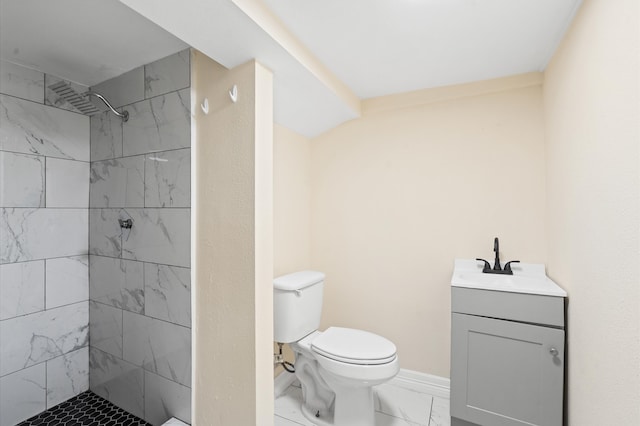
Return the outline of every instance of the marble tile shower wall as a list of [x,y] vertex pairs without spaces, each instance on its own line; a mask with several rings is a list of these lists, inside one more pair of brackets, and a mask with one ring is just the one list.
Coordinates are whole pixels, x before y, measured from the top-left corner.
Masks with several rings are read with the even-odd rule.
[[0,426],[10,426],[88,389],[89,383],[88,365],[89,361],[88,335],[89,323],[88,290],[88,225],[90,154],[90,122],[88,117],[65,110],[70,108],[44,88],[58,78],[0,60]]
[[[89,211],[90,329],[89,369],[91,390],[128,411],[154,424],[160,424],[174,416],[190,424],[191,377],[190,213],[190,51],[186,50],[134,70],[94,87],[115,105],[129,112],[129,120],[125,123],[108,112],[91,117],[91,167]],[[120,228],[118,219],[132,219],[133,227],[129,230]]]

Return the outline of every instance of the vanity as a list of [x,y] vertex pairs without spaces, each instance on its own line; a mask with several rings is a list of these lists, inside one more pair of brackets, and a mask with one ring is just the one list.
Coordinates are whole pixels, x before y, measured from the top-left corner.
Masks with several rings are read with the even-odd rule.
[[565,304],[566,292],[546,276],[544,265],[520,263],[513,266],[513,275],[498,275],[482,273],[483,263],[475,260],[456,259],[451,284],[452,323],[451,328],[451,426],[503,426],[520,425],[561,426],[563,422],[563,402],[565,355]]

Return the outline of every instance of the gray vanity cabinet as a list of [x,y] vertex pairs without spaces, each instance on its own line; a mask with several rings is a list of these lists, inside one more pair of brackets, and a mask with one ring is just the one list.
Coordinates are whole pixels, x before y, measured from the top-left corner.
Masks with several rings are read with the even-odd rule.
[[451,397],[452,426],[466,426],[471,425],[494,426],[529,425],[561,426],[563,421],[563,394],[565,333],[564,328],[564,298],[462,288],[452,288]]

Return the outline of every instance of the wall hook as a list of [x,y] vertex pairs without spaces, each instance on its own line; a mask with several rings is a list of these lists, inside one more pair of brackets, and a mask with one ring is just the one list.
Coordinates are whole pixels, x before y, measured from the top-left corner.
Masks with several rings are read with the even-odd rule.
[[201,108],[205,115],[209,113],[209,105],[208,100],[209,99],[205,98],[201,105]]
[[232,89],[229,91],[229,95],[231,99],[234,103],[236,103],[238,98],[238,90],[236,85],[233,85]]

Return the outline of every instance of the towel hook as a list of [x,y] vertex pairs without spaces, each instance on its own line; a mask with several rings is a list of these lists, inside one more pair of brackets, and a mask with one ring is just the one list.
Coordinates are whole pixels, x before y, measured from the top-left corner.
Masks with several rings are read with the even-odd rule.
[[231,99],[234,103],[236,103],[238,98],[238,92],[237,85],[234,84],[231,90],[229,90],[229,95]]

